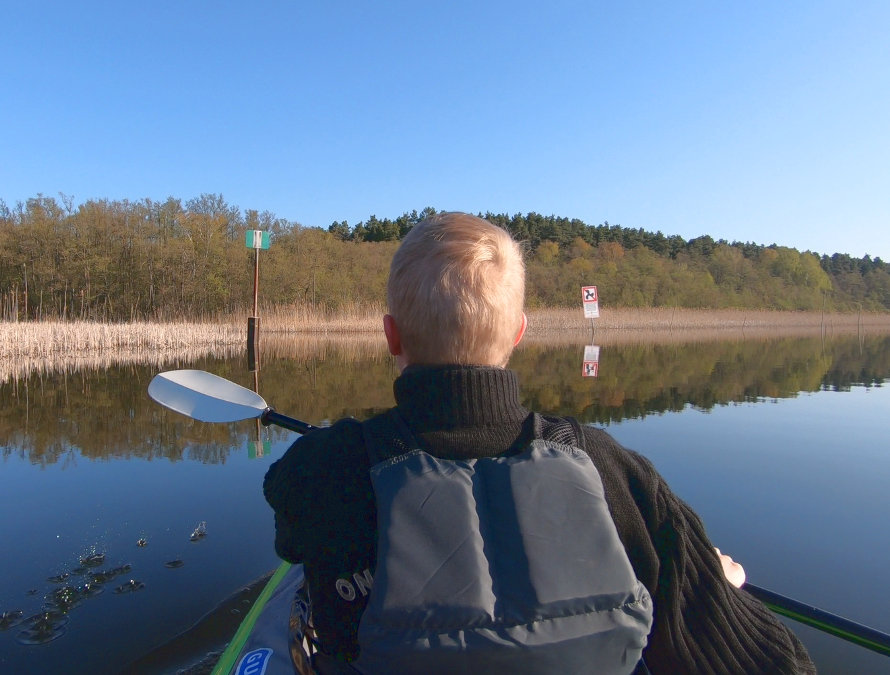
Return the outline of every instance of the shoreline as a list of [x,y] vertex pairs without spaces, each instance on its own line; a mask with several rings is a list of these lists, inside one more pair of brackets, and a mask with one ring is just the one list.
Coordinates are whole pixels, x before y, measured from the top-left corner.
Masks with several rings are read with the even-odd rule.
[[591,320],[597,330],[643,331],[666,331],[696,329],[714,330],[756,328],[831,327],[890,327],[890,313],[841,313],[759,310],[667,308],[616,308],[602,311],[600,318],[594,320],[584,319],[580,310],[568,309],[550,309],[532,310],[528,312],[530,324],[540,322],[545,325],[536,329],[543,332],[570,329],[591,329]]
[[[623,308],[603,310],[598,320],[585,319],[580,309],[527,309],[528,321],[527,337],[534,339],[574,333],[620,334],[637,333],[642,337],[662,333],[754,331],[773,330],[810,332],[814,329],[827,332],[857,330],[877,331],[890,330],[890,313],[835,313],[756,310],[709,310],[673,308]],[[84,321],[0,322],[0,358],[32,357],[58,355],[74,356],[111,352],[139,350],[187,352],[199,347],[225,347],[245,344],[247,317],[239,317],[225,321],[167,321],[122,323],[114,324]],[[365,312],[325,315],[293,315],[280,309],[260,318],[262,334],[266,337],[306,336],[340,338],[382,336],[382,310],[377,308]]]
[[[246,316],[223,322],[140,322],[125,324],[105,324],[94,322],[0,322],[0,384],[27,378],[30,374],[72,373],[83,369],[98,370],[125,364],[151,364],[159,370],[207,357],[236,358],[246,353]],[[578,309],[528,310],[529,328],[518,349],[529,346],[656,344],[807,337],[826,338],[843,335],[890,334],[890,314],[798,312],[670,309],[608,309],[593,323]],[[313,317],[312,321],[297,321],[292,314],[276,313],[261,317],[261,351],[264,358],[326,358],[331,349],[356,358],[374,356],[387,359],[380,308],[349,317]]]

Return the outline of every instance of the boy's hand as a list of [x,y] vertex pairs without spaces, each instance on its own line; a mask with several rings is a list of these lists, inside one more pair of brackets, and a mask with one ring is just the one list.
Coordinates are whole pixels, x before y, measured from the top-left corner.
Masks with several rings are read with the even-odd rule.
[[746,579],[746,575],[743,566],[736,562],[729,556],[721,553],[719,548],[714,548],[721,562],[726,579],[733,585],[738,588],[742,587]]

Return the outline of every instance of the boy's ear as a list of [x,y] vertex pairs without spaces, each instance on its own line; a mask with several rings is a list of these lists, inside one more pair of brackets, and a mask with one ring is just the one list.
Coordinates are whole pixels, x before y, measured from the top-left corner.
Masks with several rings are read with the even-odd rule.
[[390,314],[385,314],[383,318],[383,327],[387,342],[390,354],[394,356],[398,356],[402,354],[401,337],[394,318]]
[[528,321],[525,313],[523,311],[522,316],[521,324],[517,335],[514,342],[514,347],[518,345],[522,338],[527,328]]

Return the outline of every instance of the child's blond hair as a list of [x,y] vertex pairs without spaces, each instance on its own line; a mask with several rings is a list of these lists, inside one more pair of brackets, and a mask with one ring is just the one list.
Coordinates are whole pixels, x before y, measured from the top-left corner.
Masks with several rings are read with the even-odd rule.
[[462,213],[440,213],[419,223],[407,234],[392,261],[387,289],[389,311],[398,327],[404,352],[409,362],[415,364],[506,365],[522,326],[525,283],[525,271],[521,248],[506,231],[480,218]]

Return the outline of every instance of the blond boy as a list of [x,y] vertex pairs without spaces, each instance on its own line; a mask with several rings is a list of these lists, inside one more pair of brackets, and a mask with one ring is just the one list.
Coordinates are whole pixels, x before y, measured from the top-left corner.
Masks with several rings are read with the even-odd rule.
[[[521,406],[516,374],[506,368],[511,353],[525,331],[523,252],[505,231],[482,219],[462,213],[444,213],[421,222],[407,234],[392,263],[387,296],[389,312],[384,318],[385,338],[402,374],[394,382],[395,414],[404,421],[415,444],[435,459],[464,462],[514,456],[536,439],[583,449],[598,473],[613,524],[634,574],[654,600],[655,618],[641,662],[628,664],[638,672],[668,673],[721,672],[815,672],[802,644],[759,602],[726,581],[729,576],[740,586],[744,573],[727,557],[718,557],[696,513],[676,497],[645,458],[620,446],[603,431],[558,418],[535,414]],[[371,463],[362,422],[343,419],[331,427],[302,436],[268,472],[263,490],[275,512],[277,553],[286,560],[304,563],[323,651],[341,666],[360,657],[358,629],[371,592],[377,558],[377,508],[369,474]],[[569,574],[569,567],[554,565],[553,575]],[[398,446],[389,455],[399,456],[404,447]]]

